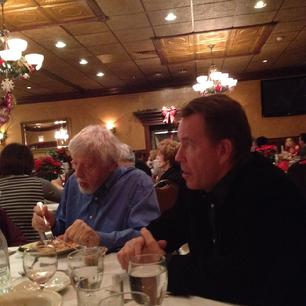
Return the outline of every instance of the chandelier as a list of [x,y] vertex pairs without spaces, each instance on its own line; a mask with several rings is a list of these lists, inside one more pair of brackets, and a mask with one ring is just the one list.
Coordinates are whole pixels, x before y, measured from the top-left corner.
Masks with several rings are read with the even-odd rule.
[[41,68],[44,59],[43,55],[34,53],[23,56],[22,52],[26,51],[27,45],[27,41],[19,38],[10,37],[10,32],[5,27],[4,5],[7,0],[0,0],[2,16],[2,19],[0,33],[0,66],[1,88],[4,94],[0,99],[0,126],[8,121],[10,117],[10,112],[14,106],[15,100],[12,92],[14,88],[14,79],[28,79],[33,72]]
[[[229,77],[229,74],[220,72],[217,70],[217,66],[214,64],[212,59],[212,63],[209,67],[207,76],[203,75],[201,75],[196,78],[197,82],[197,83],[192,86],[194,87],[192,87],[194,91],[198,91],[203,95],[207,95],[219,93],[223,93],[233,88],[237,84],[237,80]],[[212,50],[214,47],[214,45],[207,45],[210,49],[211,53],[211,58],[213,58],[212,55]]]

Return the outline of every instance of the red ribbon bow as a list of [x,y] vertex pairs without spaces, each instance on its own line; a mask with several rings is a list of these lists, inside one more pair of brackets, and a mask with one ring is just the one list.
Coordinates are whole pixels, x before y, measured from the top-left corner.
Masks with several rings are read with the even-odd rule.
[[175,116],[177,111],[175,106],[167,107],[168,106],[163,106],[162,109],[162,114],[164,117],[163,123],[168,124],[172,123],[171,124],[175,123]]

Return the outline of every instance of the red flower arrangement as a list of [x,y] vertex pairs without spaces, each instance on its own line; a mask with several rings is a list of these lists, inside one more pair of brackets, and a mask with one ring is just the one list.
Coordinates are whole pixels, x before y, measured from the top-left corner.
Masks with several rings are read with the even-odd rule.
[[40,159],[35,159],[34,164],[35,171],[37,176],[44,178],[51,181],[51,180],[55,179],[59,176],[58,175],[62,173],[62,167],[61,162],[56,160],[50,156],[46,156],[42,157],[38,158]]

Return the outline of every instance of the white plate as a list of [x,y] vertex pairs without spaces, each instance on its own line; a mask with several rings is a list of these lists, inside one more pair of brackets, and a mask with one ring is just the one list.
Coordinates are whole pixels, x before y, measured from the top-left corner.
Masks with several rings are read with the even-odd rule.
[[[65,273],[61,271],[57,271],[53,277],[46,283],[45,288],[50,290],[59,292],[60,291],[64,289],[69,285],[70,285],[70,279]],[[30,290],[38,288],[37,285],[28,279],[23,279],[22,281],[17,284],[13,287],[13,290],[20,290],[18,289]]]
[[29,291],[25,290],[12,291],[7,294],[0,296],[0,306],[21,306],[19,305],[26,306],[61,306],[62,302],[62,297],[57,293],[53,291],[44,289],[44,290]]

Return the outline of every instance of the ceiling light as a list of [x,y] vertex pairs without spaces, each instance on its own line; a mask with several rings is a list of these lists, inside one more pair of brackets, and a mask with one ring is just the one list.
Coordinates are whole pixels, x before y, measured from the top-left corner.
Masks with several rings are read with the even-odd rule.
[[104,73],[103,72],[99,72],[95,75],[98,77],[103,77],[104,75]]
[[281,41],[285,38],[282,36],[277,36],[276,39],[276,41]]
[[28,86],[25,88],[30,89],[31,89],[31,86]]
[[262,60],[262,63],[267,63],[268,61],[269,60],[266,59]]
[[86,59],[82,58],[79,62],[81,65],[85,65],[89,63],[88,62]]
[[173,21],[178,17],[176,15],[171,12],[169,13],[168,14],[165,18],[166,21]]
[[64,48],[66,45],[66,43],[62,41],[57,41],[55,45],[57,48]]
[[[194,91],[198,91],[203,95],[207,95],[219,93],[223,93],[233,88],[237,84],[237,80],[232,78],[229,78],[229,74],[220,72],[217,70],[217,66],[212,62],[212,63],[209,67],[207,76],[203,75],[201,75],[196,78],[197,82],[197,83],[192,86],[192,87]],[[209,45],[208,47],[210,48],[211,52],[211,59],[212,57],[212,50],[214,46],[215,45]]]
[[159,73],[155,73],[154,76],[155,77],[160,78],[158,77],[162,77],[162,73],[158,72]]
[[254,6],[255,9],[261,9],[267,6],[267,3],[265,1],[261,0],[259,1],[257,1]]

